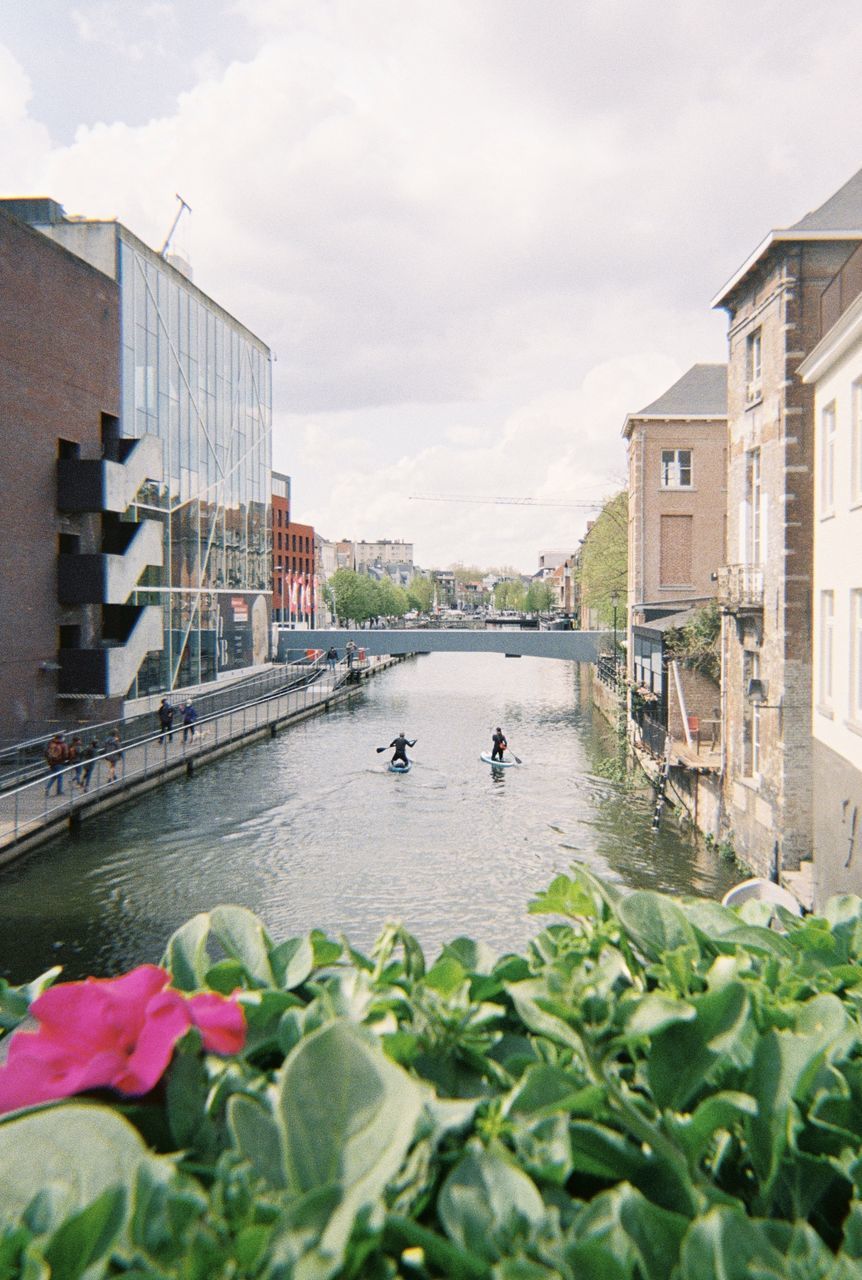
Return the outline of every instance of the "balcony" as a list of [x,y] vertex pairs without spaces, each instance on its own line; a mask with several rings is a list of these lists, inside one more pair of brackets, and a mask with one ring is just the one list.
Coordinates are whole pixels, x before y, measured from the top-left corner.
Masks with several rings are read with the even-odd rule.
[[127,545],[121,554],[60,554],[58,561],[58,597],[63,604],[125,604],[146,568],[152,566],[162,567],[164,558],[162,525],[157,521],[145,520],[138,523],[122,526],[127,532]]
[[94,649],[60,648],[59,691],[61,695],[93,695],[107,697],[124,697],[148,653],[163,648],[163,616],[160,607],[111,606],[110,628],[101,647]]
[[124,513],[133,502],[145,481],[159,482],[162,477],[162,442],[157,436],[145,435],[139,439],[121,439],[117,443],[121,461],[61,458],[58,463],[57,486],[57,504],[60,511],[68,514],[100,512]]
[[751,564],[721,566],[717,575],[717,599],[720,607],[731,613],[736,613],[763,609],[764,595],[763,566]]

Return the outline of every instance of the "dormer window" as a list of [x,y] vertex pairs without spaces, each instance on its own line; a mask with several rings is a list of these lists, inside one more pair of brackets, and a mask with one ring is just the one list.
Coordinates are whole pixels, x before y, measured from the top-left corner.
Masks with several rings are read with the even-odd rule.
[[662,450],[661,459],[661,489],[687,489],[692,487],[692,451],[688,449]]

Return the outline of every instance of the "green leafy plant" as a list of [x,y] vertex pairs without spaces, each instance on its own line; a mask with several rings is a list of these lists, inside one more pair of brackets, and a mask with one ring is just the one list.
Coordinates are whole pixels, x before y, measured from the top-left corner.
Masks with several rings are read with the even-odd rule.
[[[276,944],[252,912],[225,906],[193,918],[170,938],[162,962],[183,1002],[211,992],[240,1003],[246,1026],[243,1048],[227,1055],[202,1051],[202,1031],[190,1025],[157,1087],[137,1098],[103,1091],[0,1115],[0,1277],[303,1280],[454,1277],[458,1280],[748,1280],[752,1277],[845,1280],[862,1275],[862,899],[837,897],[819,915],[800,918],[753,901],[733,911],[714,902],[619,890],[578,869],[557,878],[530,905],[531,914],[549,919],[522,955],[500,954],[469,938],[455,938],[430,965],[415,938],[399,925],[388,925],[368,956],[316,931]],[[3,988],[6,1033],[56,979],[56,971],[25,988]]]

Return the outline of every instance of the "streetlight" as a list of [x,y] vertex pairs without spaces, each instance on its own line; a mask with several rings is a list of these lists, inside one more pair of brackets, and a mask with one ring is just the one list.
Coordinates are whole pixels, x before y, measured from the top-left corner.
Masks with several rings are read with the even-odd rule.
[[619,600],[619,591],[613,590],[610,596],[613,614],[613,655],[615,672],[617,665],[617,608]]

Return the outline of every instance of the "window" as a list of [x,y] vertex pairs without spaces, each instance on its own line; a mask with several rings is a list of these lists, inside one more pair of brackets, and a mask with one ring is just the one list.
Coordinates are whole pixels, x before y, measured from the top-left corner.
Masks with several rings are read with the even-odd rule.
[[761,710],[759,705],[750,701],[748,697],[748,691],[751,680],[760,678],[760,655],[753,651],[745,651],[743,662],[743,703],[744,707],[743,730],[743,774],[748,777],[759,777],[761,748],[760,721]]
[[692,451],[688,449],[678,449],[674,450],[662,450],[661,459],[661,487],[674,489],[683,488],[690,488],[692,484]]
[[850,718],[853,723],[862,726],[862,590],[855,589],[851,591],[851,695]]
[[692,541],[693,517],[689,515],[660,516],[660,583],[662,587],[692,585]]
[[818,705],[820,709],[828,711],[832,709],[834,658],[834,594],[831,590],[820,592],[820,657],[818,679]]
[[822,410],[821,420],[820,479],[820,516],[824,517],[833,515],[835,506],[835,462],[836,440],[836,415],[834,401]]
[[763,556],[762,535],[762,510],[761,455],[759,449],[753,449],[746,454],[746,503],[748,524],[746,542],[746,564],[761,565]]
[[852,388],[851,492],[851,501],[854,505],[862,502],[862,381],[857,381]]
[[759,401],[762,397],[762,331],[758,328],[746,338],[746,402],[750,404]]

